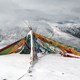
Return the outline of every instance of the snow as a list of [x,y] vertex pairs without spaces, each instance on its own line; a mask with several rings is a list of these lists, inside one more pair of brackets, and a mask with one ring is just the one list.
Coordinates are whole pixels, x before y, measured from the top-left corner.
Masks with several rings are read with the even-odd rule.
[[[54,35],[52,36],[53,40],[55,40],[62,43],[73,46],[79,48],[80,47],[79,42],[80,44],[80,39],[71,35],[71,34],[66,33],[60,30],[62,29],[59,29],[59,24],[57,27],[56,25],[58,24],[51,23],[47,23],[52,27]],[[63,27],[63,29],[67,30],[65,28],[67,27]]]
[[[20,78],[20,80],[65,80],[63,79],[68,80],[80,80],[80,59],[72,58],[63,57],[58,54],[48,54],[40,58],[39,58],[38,62],[36,62],[33,68],[32,73],[28,73],[28,70],[30,65],[29,61],[30,63],[30,55],[26,54],[14,54],[16,53],[8,55],[0,56],[0,80],[6,79],[9,80],[18,80]],[[23,76],[22,78],[19,77]],[[39,54],[40,56],[40,53]]]
[[29,55],[13,54],[9,55],[0,56],[0,62],[1,60],[0,64],[1,62],[0,69],[0,80],[4,79],[13,80],[17,80],[17,78],[23,74],[25,73],[23,72],[27,72],[27,71],[29,64],[28,64],[30,60],[29,59]]

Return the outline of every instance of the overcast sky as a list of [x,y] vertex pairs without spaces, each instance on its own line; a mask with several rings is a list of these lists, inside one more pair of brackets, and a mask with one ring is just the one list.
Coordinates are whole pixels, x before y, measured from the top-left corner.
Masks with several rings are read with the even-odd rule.
[[53,12],[58,10],[61,11],[66,12],[64,11],[68,12],[66,11],[71,11],[76,12],[74,11],[80,12],[80,0],[0,0],[0,10],[5,9],[3,10],[10,9],[15,9],[19,8],[26,9],[39,9],[45,11],[52,11]]
[[[79,17],[80,15],[80,0],[0,0],[0,22],[9,19],[7,18],[12,18],[13,19],[17,16],[19,15],[14,11],[20,10],[22,11],[26,10],[30,10],[28,9],[32,10],[41,11],[43,13],[45,13],[40,15],[44,16],[44,14],[51,16],[49,15],[51,15],[55,16],[54,15],[61,17],[59,16],[66,16],[66,15],[70,17],[71,16],[75,17]],[[37,16],[39,12],[40,13],[39,11],[37,14]],[[21,13],[20,16],[18,17],[21,17]],[[22,14],[23,16],[23,13]]]

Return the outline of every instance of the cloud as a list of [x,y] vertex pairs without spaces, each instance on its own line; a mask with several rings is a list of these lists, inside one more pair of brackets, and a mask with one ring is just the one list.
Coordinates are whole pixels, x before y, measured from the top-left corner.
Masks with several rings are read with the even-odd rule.
[[[37,18],[40,19],[51,20],[49,19],[54,20],[60,20],[58,19],[62,20],[61,19],[69,17],[68,19],[71,17],[76,17],[80,16],[80,4],[79,6],[80,0],[0,0],[0,23],[2,19],[2,21],[3,21],[11,19],[16,20],[14,19],[21,20],[22,18],[22,21],[25,17],[26,19],[29,18],[38,20],[37,19]],[[30,10],[32,11],[29,11]]]
[[72,8],[72,11],[76,13],[80,14],[80,6]]

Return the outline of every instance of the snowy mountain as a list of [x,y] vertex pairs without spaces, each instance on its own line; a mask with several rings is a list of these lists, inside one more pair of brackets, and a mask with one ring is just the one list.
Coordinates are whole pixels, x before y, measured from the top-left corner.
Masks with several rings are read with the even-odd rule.
[[65,23],[61,24],[62,23],[58,24],[59,29],[61,29],[61,31],[68,33],[76,37],[80,38],[80,23],[68,22],[69,23]]
[[[71,45],[75,47],[80,48],[79,42],[80,44],[80,38],[79,40],[80,36],[80,24],[78,23],[65,23],[63,24],[50,22],[43,20],[39,21],[30,21],[30,23],[33,29],[33,31],[43,35],[49,38],[53,39],[62,43],[64,43],[68,45]],[[13,43],[13,42],[22,38],[27,35],[27,34],[29,31],[29,29],[27,23],[25,25],[24,21],[19,23],[15,25],[13,26],[15,27],[9,27],[14,25],[10,24],[7,25],[8,27],[1,29],[0,28],[1,32],[0,33],[1,33],[0,40],[3,41],[4,39],[5,43],[3,44],[9,45],[7,44]]]

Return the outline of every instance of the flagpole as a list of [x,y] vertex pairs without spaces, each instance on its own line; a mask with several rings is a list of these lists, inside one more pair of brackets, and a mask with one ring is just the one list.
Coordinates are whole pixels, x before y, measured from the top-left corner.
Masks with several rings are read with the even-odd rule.
[[34,57],[34,52],[33,48],[34,50],[33,41],[33,35],[32,28],[30,32],[31,34],[31,50],[30,54],[31,64],[33,63]]

